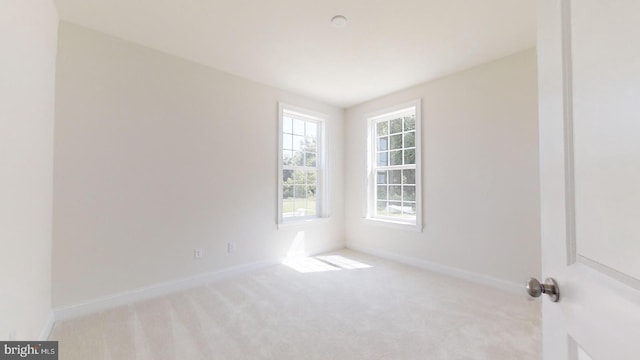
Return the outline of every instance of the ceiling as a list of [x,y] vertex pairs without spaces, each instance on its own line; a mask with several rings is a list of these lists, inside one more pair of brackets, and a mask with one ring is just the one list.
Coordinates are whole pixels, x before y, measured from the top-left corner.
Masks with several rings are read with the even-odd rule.
[[[536,6],[534,0],[56,0],[61,19],[265,84],[290,91],[341,107],[347,107],[535,46]],[[343,28],[331,27],[330,19],[337,14],[347,16],[348,24]]]

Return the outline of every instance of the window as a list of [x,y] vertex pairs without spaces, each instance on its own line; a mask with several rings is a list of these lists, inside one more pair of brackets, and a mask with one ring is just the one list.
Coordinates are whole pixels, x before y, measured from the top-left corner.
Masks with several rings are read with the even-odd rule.
[[412,226],[421,231],[421,213],[420,148],[420,127],[421,119],[420,100],[411,103],[385,110],[369,116],[368,121],[369,136],[368,145],[368,194],[367,219],[395,224]]
[[279,213],[278,224],[299,220],[303,220],[323,217],[326,210],[326,192],[324,188],[326,171],[324,171],[326,162],[324,152],[324,116],[283,104],[280,105],[279,180]]

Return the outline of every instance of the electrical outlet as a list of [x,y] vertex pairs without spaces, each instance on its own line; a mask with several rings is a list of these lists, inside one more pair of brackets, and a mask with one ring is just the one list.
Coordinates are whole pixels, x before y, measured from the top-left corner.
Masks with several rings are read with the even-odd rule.
[[235,252],[236,248],[236,244],[231,242],[229,242],[227,247],[228,253],[232,253]]
[[203,256],[203,249],[201,248],[197,248],[195,249],[194,250],[194,259],[201,259]]

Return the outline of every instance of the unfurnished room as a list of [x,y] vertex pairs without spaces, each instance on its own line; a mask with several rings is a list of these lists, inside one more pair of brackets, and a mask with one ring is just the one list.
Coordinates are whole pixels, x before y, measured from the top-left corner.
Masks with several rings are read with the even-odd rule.
[[236,359],[623,360],[640,359],[640,42],[640,2],[633,0],[323,0],[0,0],[0,359],[126,360],[131,359]]

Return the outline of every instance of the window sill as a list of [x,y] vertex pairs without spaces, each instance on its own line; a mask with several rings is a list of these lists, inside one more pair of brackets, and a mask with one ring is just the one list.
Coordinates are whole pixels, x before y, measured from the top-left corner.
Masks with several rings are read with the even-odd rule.
[[420,224],[414,224],[403,222],[374,218],[364,218],[364,223],[378,226],[382,226],[392,228],[404,230],[408,231],[421,232],[423,231],[423,226]]
[[282,222],[277,224],[277,229],[300,227],[310,225],[324,224],[329,223],[330,217],[313,217],[315,218],[293,219],[289,220],[285,220]]

